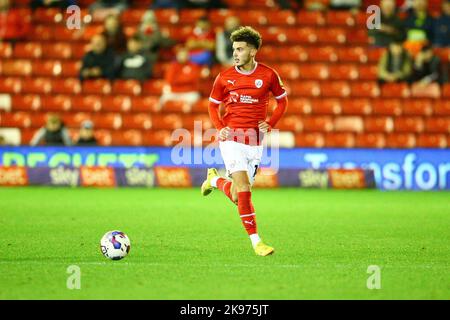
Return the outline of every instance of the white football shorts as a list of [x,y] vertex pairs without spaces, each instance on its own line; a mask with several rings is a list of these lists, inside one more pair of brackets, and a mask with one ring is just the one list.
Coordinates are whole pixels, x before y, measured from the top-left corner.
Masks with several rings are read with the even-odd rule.
[[257,170],[260,164],[263,152],[263,146],[261,145],[256,146],[252,145],[248,145],[241,143],[233,141],[219,141],[219,147],[225,166],[228,176],[231,177],[231,174],[238,171],[247,171],[249,179],[251,185],[253,185]]

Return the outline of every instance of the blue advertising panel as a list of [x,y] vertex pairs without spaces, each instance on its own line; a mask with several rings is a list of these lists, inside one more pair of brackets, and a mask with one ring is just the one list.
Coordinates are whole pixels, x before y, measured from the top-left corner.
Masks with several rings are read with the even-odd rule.
[[[377,187],[386,190],[400,190],[404,189],[417,190],[450,190],[450,149],[310,149],[273,149],[267,148],[264,153],[261,167],[269,167],[275,170],[280,169],[299,169],[356,168],[373,169]],[[83,166],[110,166],[118,168],[130,168],[135,167],[150,168],[156,166],[180,166],[192,168],[212,166],[221,167],[223,163],[218,148],[197,148],[127,147],[0,147],[0,166],[50,167],[67,166],[76,167]]]

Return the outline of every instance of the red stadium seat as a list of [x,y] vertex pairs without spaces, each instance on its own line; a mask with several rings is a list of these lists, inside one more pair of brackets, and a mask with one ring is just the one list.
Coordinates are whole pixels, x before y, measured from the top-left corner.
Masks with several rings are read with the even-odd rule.
[[83,94],[104,94],[106,95],[111,93],[111,84],[109,80],[103,79],[96,79],[94,80],[84,80],[82,83],[82,90]]
[[275,26],[271,26],[267,28],[259,28],[259,30],[263,39],[264,39],[265,43],[274,44],[285,44],[288,40],[288,29],[280,27]]
[[351,95],[352,97],[361,98],[376,98],[379,96],[380,92],[377,82],[373,81],[362,81],[358,82],[352,82],[350,85],[351,91]]
[[42,77],[55,77],[60,76],[62,71],[61,64],[59,61],[49,60],[44,60],[40,61],[35,61],[33,64],[32,72],[33,76]]
[[142,90],[140,82],[137,80],[115,80],[113,84],[112,92],[115,94],[132,95],[140,95]]
[[364,29],[355,28],[353,29],[349,29],[347,35],[347,43],[350,45],[361,45],[366,46],[369,44],[369,40],[367,31],[364,27]]
[[408,98],[410,95],[410,90],[408,84],[404,83],[387,83],[381,86],[381,96],[385,98]]
[[316,43],[318,38],[315,28],[305,27],[306,28],[302,28],[288,29],[286,32],[287,38],[289,43],[294,44],[309,44]]
[[82,122],[86,120],[91,120],[92,118],[90,113],[80,112],[76,113],[63,113],[62,112],[61,117],[66,126],[70,128],[80,128]]
[[422,118],[420,117],[399,117],[394,119],[394,131],[396,132],[409,133],[419,133],[424,131],[424,122]]
[[7,78],[0,78],[0,92],[5,93],[13,94],[17,94],[21,92],[22,86],[22,82],[21,78],[15,78],[9,77]]
[[114,95],[116,94],[109,96],[103,96],[101,97],[102,101],[102,111],[107,112],[119,112],[124,113],[130,111],[132,102],[130,97],[129,96],[119,95]]
[[319,133],[300,133],[295,135],[295,143],[297,147],[315,147],[320,148],[324,146],[325,144],[325,139],[323,134]]
[[231,9],[219,9],[215,10],[210,10],[209,13],[209,20],[213,23],[211,24],[219,26],[221,27],[223,26],[226,19],[227,18],[231,16],[235,16],[237,15],[235,11]]
[[142,18],[146,11],[145,9],[127,9],[122,12],[121,19],[123,25],[139,25],[142,19]]
[[191,112],[194,113],[208,113],[208,109],[209,101],[207,98],[203,98],[196,102],[192,107]]
[[315,64],[304,64],[298,65],[298,69],[295,71],[299,73],[299,75],[300,79],[313,80],[323,80],[328,78],[329,74],[327,65],[323,64],[319,64],[317,63]]
[[47,112],[66,112],[71,110],[72,105],[72,101],[70,97],[70,96],[61,95],[58,95],[54,96],[42,96],[41,98],[41,102],[42,106],[41,110]]
[[153,96],[149,96],[145,97],[131,97],[131,111],[134,112],[141,112],[156,113],[160,111],[159,101],[159,97]]
[[62,21],[62,15],[60,11],[60,9],[54,8],[37,8],[33,13],[33,22],[36,24],[54,24]]
[[363,133],[365,134],[360,134],[356,135],[355,140],[355,147],[362,148],[384,148],[386,143],[384,135],[379,133]]
[[289,99],[289,105],[287,111],[288,114],[310,114],[312,111],[312,106],[311,101],[310,99],[302,98],[291,98],[293,99]]
[[428,99],[405,99],[407,100],[403,100],[402,113],[403,115],[422,116],[430,116],[433,112],[433,110],[432,101]]
[[[81,39],[85,41],[89,41],[93,38],[92,37],[103,32],[104,28],[104,26],[102,25],[87,25],[84,29],[82,34]],[[80,37],[79,33],[77,33],[73,32],[72,36],[71,34],[72,40],[74,36],[76,38],[74,39],[78,39]],[[63,39],[57,39],[60,40],[65,40]]]
[[101,109],[103,112],[102,105],[102,96],[100,95],[80,95],[78,96],[74,96],[72,99],[72,110],[78,112],[99,112]]
[[299,10],[297,14],[297,24],[301,26],[312,26],[314,27],[321,26],[325,25],[326,21],[324,16],[322,12],[318,11]]
[[22,92],[25,93],[45,94],[49,94],[52,90],[52,83],[50,78],[25,78],[22,82]]
[[318,47],[312,47],[307,49],[308,57],[309,57],[308,61],[311,62],[335,62],[339,59],[336,53],[336,48],[333,46],[320,46]]
[[18,76],[25,77],[30,75],[32,71],[32,63],[28,60],[5,60],[1,62],[1,72],[2,76],[6,76],[11,77]]
[[293,11],[289,10],[272,10],[268,15],[268,19],[270,24],[273,25],[284,26],[288,25],[293,26],[296,24],[296,17]]
[[437,115],[444,115],[450,116],[450,101],[448,100],[439,100],[434,102],[433,111],[434,114]]
[[152,120],[151,116],[145,113],[136,113],[134,114],[123,115],[122,118],[122,127],[125,129],[135,129],[148,130],[152,128]]
[[302,125],[303,131],[310,132],[329,132],[333,130],[333,121],[332,117],[328,116],[316,116],[312,117],[303,117],[299,118],[302,123]]
[[43,46],[42,49],[42,57],[48,59],[70,59],[72,55],[72,46],[70,43],[66,42],[57,42],[55,43],[49,43]]
[[311,113],[313,114],[324,115],[333,115],[340,114],[341,110],[341,108],[340,103],[338,99],[332,99],[328,98],[324,99],[320,98],[322,99],[313,99],[310,101],[311,105]]
[[158,96],[162,94],[162,89],[165,82],[163,81],[165,80],[148,80],[150,81],[146,81],[143,85],[143,93],[150,95],[156,95]]
[[355,133],[362,132],[364,128],[363,121],[362,117],[356,116],[339,116],[341,117],[336,117],[334,120],[334,131],[339,132],[353,132]]
[[369,99],[341,99],[340,104],[341,102],[341,113],[347,115],[367,115],[371,113],[372,109],[371,104]]
[[446,148],[447,146],[447,140],[445,135],[443,134],[421,134],[417,136],[416,145],[417,147],[426,148]]
[[328,82],[322,82],[321,87],[321,95],[324,97],[335,97],[344,98],[350,96],[351,91],[350,86],[347,81],[330,81]]
[[191,109],[191,105],[183,101],[168,101],[162,106],[162,110],[165,112],[172,113],[189,113]]
[[181,9],[179,12],[179,19],[178,23],[182,25],[189,24],[195,24],[198,19],[202,17],[207,15],[207,11],[204,9]]
[[350,148],[354,147],[355,143],[355,138],[354,134],[350,133],[329,133],[325,135],[325,145],[326,147],[337,148]]
[[126,130],[122,131],[115,131],[111,132],[111,145],[118,146],[139,146],[143,144],[143,136],[141,131],[137,130]]
[[[54,27],[39,25],[35,25],[30,29],[27,39],[33,41],[47,41],[54,40],[54,34],[53,29]],[[61,29],[66,30],[68,29],[64,27]]]
[[308,51],[305,47],[296,45],[292,46],[290,46],[279,48],[280,54],[280,56],[282,56],[284,61],[289,62],[303,62],[308,60],[309,56]]
[[31,95],[15,95],[11,97],[12,101],[11,102],[12,107],[12,111],[16,112],[17,111],[28,111],[26,112],[36,111],[40,110],[41,106],[41,99],[39,95],[29,94]]
[[415,98],[439,98],[441,94],[439,84],[435,83],[432,83],[425,86],[422,85],[417,83],[418,84],[413,84],[411,87],[411,96]]
[[21,132],[21,142],[20,140],[21,145],[29,145],[33,137],[37,130],[35,129],[22,129]]
[[122,125],[122,119],[120,114],[118,113],[96,113],[98,114],[93,114],[91,115],[92,121],[93,121],[96,128],[105,129],[120,129]]
[[82,63],[81,61],[63,61],[61,64],[61,76],[66,78],[75,78],[79,76]]
[[425,132],[430,133],[435,133],[450,134],[450,117],[432,117],[425,120]]
[[52,36],[52,40],[59,41],[67,42],[72,41],[87,41],[90,39],[88,38],[83,38],[83,29],[77,30],[79,29],[69,29],[65,26],[61,26],[60,25],[56,26],[53,26],[51,30]]
[[42,54],[42,47],[40,43],[36,42],[18,42],[14,47],[14,58],[17,59],[37,59],[41,58]]
[[391,117],[368,117],[368,118],[364,119],[364,131],[367,133],[377,133],[392,132],[394,127],[394,123]]
[[385,48],[370,47],[367,51],[367,61],[370,63],[374,64],[378,64],[379,60],[381,59],[382,55],[386,50]]
[[183,123],[182,127],[191,130],[195,129],[197,125],[197,127],[202,129],[202,131],[213,128],[213,125],[208,114],[197,114],[193,115],[184,115],[182,119]]
[[263,26],[268,24],[268,18],[263,10],[258,10],[252,9],[254,10],[244,10],[238,11],[238,16],[240,20],[242,25],[246,25]]
[[358,65],[359,78],[360,80],[369,81],[374,81],[378,79],[378,69],[377,65]]
[[339,61],[343,62],[362,63],[366,63],[368,59],[367,53],[367,49],[365,47],[359,46],[352,46],[354,47],[349,47],[335,48]]
[[402,104],[401,100],[397,99],[385,99],[377,100],[379,99],[372,101],[372,111],[374,115],[381,115],[398,116],[402,114]]
[[[280,56],[279,50],[276,46],[266,45],[267,46],[262,46],[258,51],[258,59],[263,60],[261,61],[275,62],[279,60]],[[282,52],[284,55],[284,50]]]
[[396,134],[388,134],[386,137],[386,147],[391,148],[414,148],[416,143],[415,135],[410,133],[398,133]]
[[81,85],[79,79],[73,78],[69,78],[65,79],[53,79],[52,86],[53,93],[58,94],[77,94],[81,92]]
[[176,114],[154,114],[152,119],[153,119],[153,129],[173,130],[182,127],[182,117]]
[[72,53],[71,58],[77,60],[82,60],[82,59],[88,50],[89,48],[89,44],[83,43],[72,43],[71,46]]
[[11,44],[12,43],[6,42],[1,42],[0,45],[0,58],[3,59],[7,59],[11,57],[13,52],[13,48]]
[[344,29],[338,28],[325,28],[321,29],[317,29],[317,32],[318,42],[323,44],[326,45],[328,44],[333,45],[340,45],[345,43],[346,41],[346,33]]
[[143,135],[143,145],[150,146],[168,146],[172,145],[172,140],[171,136],[172,132],[167,130],[151,130],[149,131],[145,131]]
[[95,130],[94,134],[96,138],[99,145],[104,146],[110,146],[112,142],[112,138],[111,133],[109,130]]
[[283,117],[282,117],[278,123],[277,124],[277,129],[284,131],[300,132],[302,129],[302,123],[299,119],[298,116],[292,115],[287,115]]
[[450,83],[448,83],[443,85],[442,96],[443,98],[450,99]]
[[30,127],[31,123],[31,120],[30,113],[24,112],[14,112],[12,113],[2,113],[1,118],[0,127],[11,127],[26,128]]
[[176,9],[172,9],[166,8],[168,9],[158,9],[154,11],[157,19],[158,23],[162,25],[173,24],[178,23],[179,19],[179,17]]
[[327,25],[335,27],[335,26],[344,27],[351,27],[355,25],[355,20],[353,14],[349,11],[338,11],[330,10],[332,11],[328,11],[326,15],[326,19]]
[[358,68],[356,65],[350,64],[339,64],[335,65],[330,65],[329,68],[329,78],[332,80],[354,80],[358,78]]
[[316,81],[294,81],[296,82],[291,82],[290,86],[291,90],[291,95],[297,97],[315,97],[319,96],[321,92],[319,83]]

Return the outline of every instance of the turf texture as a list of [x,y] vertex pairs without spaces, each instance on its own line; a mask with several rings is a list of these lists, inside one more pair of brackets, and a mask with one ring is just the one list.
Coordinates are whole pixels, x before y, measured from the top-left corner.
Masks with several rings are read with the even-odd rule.
[[[383,192],[374,190],[356,191],[281,189],[256,189],[253,193],[259,231],[264,240],[275,247],[275,254],[267,257],[256,257],[239,219],[236,206],[217,190],[207,197],[202,197],[198,189],[86,189],[28,187],[24,188],[0,188],[0,224],[2,247],[0,251],[0,299],[450,299],[450,197],[448,192]],[[132,239],[130,255],[121,261],[111,261],[100,255],[99,242],[104,232],[115,229],[123,231]],[[68,266],[79,266],[81,273],[81,289],[67,289]],[[370,265],[379,267],[380,289],[367,289],[368,278],[373,276]]]

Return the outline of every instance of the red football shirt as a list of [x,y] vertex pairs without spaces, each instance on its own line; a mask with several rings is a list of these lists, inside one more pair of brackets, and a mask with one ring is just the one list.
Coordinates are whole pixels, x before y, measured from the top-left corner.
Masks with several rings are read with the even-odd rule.
[[233,129],[253,129],[257,130],[259,121],[266,121],[267,113],[270,95],[270,91],[274,95],[275,99],[281,99],[287,95],[282,82],[277,73],[271,68],[263,64],[257,63],[253,71],[247,72],[240,70],[236,67],[231,67],[222,72],[216,77],[209,100],[217,104],[224,103],[226,112],[222,119],[223,123],[227,126]]

